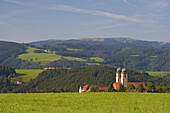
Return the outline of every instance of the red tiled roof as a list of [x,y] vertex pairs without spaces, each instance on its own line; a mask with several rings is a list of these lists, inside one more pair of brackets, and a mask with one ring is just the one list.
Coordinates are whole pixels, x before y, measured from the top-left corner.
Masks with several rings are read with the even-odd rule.
[[83,88],[84,92],[85,91],[89,89],[89,85],[85,85]]
[[21,80],[17,80],[17,82],[23,82]]
[[137,84],[142,84],[145,89],[145,83],[143,82],[128,82],[128,84],[132,84],[136,87],[135,88],[139,85]]
[[108,86],[98,86],[100,92],[101,91],[107,91],[108,90]]
[[119,85],[122,83],[114,83],[113,86],[115,89],[119,89]]

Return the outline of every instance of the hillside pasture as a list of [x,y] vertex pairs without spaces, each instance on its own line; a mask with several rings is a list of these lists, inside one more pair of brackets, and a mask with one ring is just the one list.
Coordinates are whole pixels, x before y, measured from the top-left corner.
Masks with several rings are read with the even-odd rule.
[[85,63],[90,66],[94,65],[98,65],[99,66],[101,64],[97,63]]
[[157,93],[80,93],[82,94],[76,93],[52,93],[32,94],[28,94],[24,93],[22,94],[0,94],[0,112],[2,113],[17,112],[15,113],[24,112],[41,112],[48,113],[46,112],[55,113],[68,113],[72,112],[77,113],[97,113],[95,112],[102,113],[134,113],[169,113],[170,109],[170,94],[168,93],[161,93],[163,94]]
[[138,57],[141,55],[132,55],[130,56]]
[[103,62],[104,60],[104,59],[97,57],[90,57],[90,60],[93,60],[97,62]]
[[37,77],[39,73],[43,72],[45,70],[41,69],[17,69],[15,70],[17,74],[16,75],[13,79],[12,77],[12,81],[15,82],[18,80],[22,80],[24,83],[25,81],[25,83],[30,81],[30,79],[33,79]]
[[72,51],[84,51],[81,49],[76,49],[70,48],[66,48],[67,50]]
[[158,72],[146,71],[149,75],[154,76],[168,76],[166,75],[170,74],[170,72]]
[[80,58],[72,57],[57,55],[56,56],[55,52],[49,52],[49,51],[45,53],[34,53],[35,50],[39,50],[39,49],[28,47],[27,52],[29,53],[19,55],[18,58],[24,60],[28,61],[37,62],[41,63],[43,65],[54,61],[59,60],[63,58],[69,60],[83,61],[87,61],[85,60]]

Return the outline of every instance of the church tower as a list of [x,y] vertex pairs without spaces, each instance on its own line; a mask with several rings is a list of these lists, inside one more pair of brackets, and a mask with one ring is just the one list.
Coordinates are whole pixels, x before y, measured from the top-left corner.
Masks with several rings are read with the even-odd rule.
[[121,67],[117,68],[116,75],[116,83],[121,83],[121,68],[119,68]]
[[121,74],[121,82],[124,86],[125,87],[129,86],[128,85],[128,76],[126,68],[123,68]]

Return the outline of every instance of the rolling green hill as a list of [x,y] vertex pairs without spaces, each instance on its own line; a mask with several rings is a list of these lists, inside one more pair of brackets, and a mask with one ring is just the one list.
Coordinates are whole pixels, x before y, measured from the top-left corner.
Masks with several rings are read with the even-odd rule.
[[83,61],[87,61],[85,60],[80,58],[72,57],[57,55],[56,55],[54,51],[49,52],[51,51],[49,51],[45,53],[37,53],[33,52],[36,50],[40,50],[41,49],[31,48],[33,47],[28,47],[28,49],[26,51],[29,53],[22,54],[17,57],[20,59],[29,61],[41,63],[41,65],[47,64],[54,61],[59,60],[63,58],[68,60]]
[[125,67],[131,69],[142,71],[170,71],[170,52],[169,43],[163,43],[133,40],[119,38],[121,39],[106,39],[102,40],[94,39],[83,39],[77,40],[59,41],[45,41],[44,43],[38,42],[39,44],[35,43],[31,43],[37,45],[35,46],[28,44],[20,44],[9,42],[0,42],[0,64],[10,66],[17,69],[30,69],[34,68],[55,67],[70,68],[74,66],[93,66],[99,67],[106,66],[113,67],[111,66],[118,67]]

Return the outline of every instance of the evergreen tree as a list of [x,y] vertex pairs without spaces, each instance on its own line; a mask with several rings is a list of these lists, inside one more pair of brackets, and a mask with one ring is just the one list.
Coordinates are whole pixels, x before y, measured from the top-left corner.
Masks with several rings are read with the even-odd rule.
[[127,89],[132,90],[130,89],[135,89],[135,86],[132,84],[128,84],[128,85]]
[[125,87],[121,84],[119,86],[119,92],[124,92],[125,91]]
[[90,92],[98,92],[99,90],[99,88],[98,87],[93,85],[93,86],[90,87]]
[[116,90],[114,88],[112,83],[111,83],[108,89],[108,92],[115,92]]
[[144,88],[142,84],[138,84],[136,88],[139,92],[143,92],[144,90]]
[[157,86],[156,88],[156,92],[157,91],[161,93],[162,92],[162,88],[159,86]]
[[153,83],[151,82],[150,81],[147,85],[146,91],[155,91],[155,87]]

